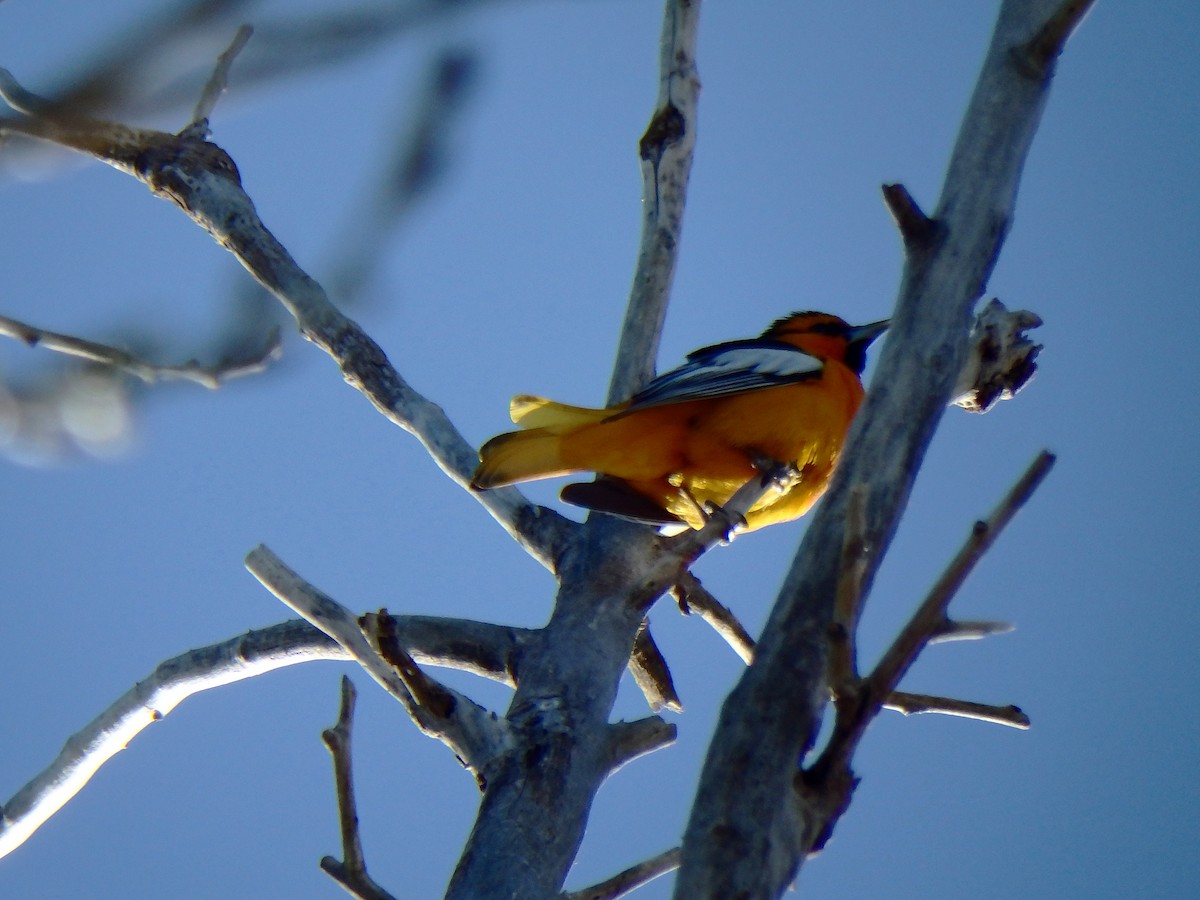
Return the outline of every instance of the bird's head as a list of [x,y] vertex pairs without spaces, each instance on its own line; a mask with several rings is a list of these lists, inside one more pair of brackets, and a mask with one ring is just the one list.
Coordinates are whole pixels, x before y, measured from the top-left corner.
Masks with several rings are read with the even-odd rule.
[[860,375],[865,365],[867,348],[888,327],[889,321],[885,320],[858,326],[850,325],[835,315],[819,312],[808,311],[793,313],[776,321],[763,333],[762,337],[789,343],[820,359],[836,359]]

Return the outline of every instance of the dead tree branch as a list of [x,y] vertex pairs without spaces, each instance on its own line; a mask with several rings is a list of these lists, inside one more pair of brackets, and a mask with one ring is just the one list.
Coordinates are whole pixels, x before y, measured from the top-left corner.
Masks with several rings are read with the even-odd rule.
[[814,514],[751,665],[724,704],[685,836],[677,897],[778,897],[794,878],[806,853],[821,836],[816,824],[830,817],[793,788],[797,760],[813,745],[827,696],[828,635],[834,612],[849,493],[854,484],[867,485],[866,538],[869,552],[862,588],[867,591],[893,535],[927,445],[949,400],[966,352],[971,311],[983,291],[1011,221],[1020,175],[1046,100],[1051,73],[1048,64],[1033,73],[1013,60],[1067,5],[1060,0],[1010,1],[1002,5],[992,41],[956,143],[936,213],[940,235],[926,247],[909,245],[899,299],[870,390],[855,423],[826,498]]
[[211,365],[203,365],[194,360],[178,365],[153,363],[127,351],[111,346],[38,327],[0,315],[0,334],[20,341],[31,347],[38,347],[119,369],[148,384],[163,380],[188,380],[214,390],[226,381],[262,372],[281,354],[281,344],[278,332],[274,333],[269,344],[249,357],[242,359],[223,360]]
[[[149,725],[162,719],[186,698],[209,689],[264,674],[278,668],[318,660],[348,660],[351,656],[327,635],[304,620],[290,620],[168,659],[67,741],[57,758],[0,808],[0,858],[15,849],[83,788],[95,773]],[[392,617],[400,640],[413,658],[424,664],[458,669],[513,686],[521,657],[536,631],[471,621],[427,616]]]
[[356,691],[349,677],[343,676],[341,684],[341,701],[338,719],[335,725],[323,732],[322,737],[332,757],[343,850],[342,861],[326,855],[321,861],[319,866],[349,893],[360,900],[396,900],[368,875],[360,837],[352,768],[351,740]]
[[[416,669],[410,658],[405,659],[407,666],[397,667],[380,650],[379,630],[366,631],[354,614],[301,578],[267,548],[260,545],[246,557],[246,567],[264,586],[283,602],[332,638],[382,686],[399,701],[422,732],[446,744],[483,785],[496,759],[506,753],[512,744],[512,736],[506,724],[463,695],[437,683]],[[399,649],[399,642],[391,642],[387,649],[394,652]]]
[[696,138],[699,80],[695,59],[700,2],[667,2],[660,46],[659,93],[655,111],[638,147],[643,177],[642,226],[638,258],[608,394],[610,405],[625,400],[653,377],[657,351],[678,256],[686,195]]

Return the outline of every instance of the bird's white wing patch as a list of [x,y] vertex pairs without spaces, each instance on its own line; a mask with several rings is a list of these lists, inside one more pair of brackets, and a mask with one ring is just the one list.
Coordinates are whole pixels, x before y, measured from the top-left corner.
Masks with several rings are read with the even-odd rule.
[[687,363],[656,378],[633,398],[631,409],[663,404],[717,397],[806,380],[818,376],[822,369],[822,361],[788,344],[761,339],[733,342],[699,350],[689,355]]

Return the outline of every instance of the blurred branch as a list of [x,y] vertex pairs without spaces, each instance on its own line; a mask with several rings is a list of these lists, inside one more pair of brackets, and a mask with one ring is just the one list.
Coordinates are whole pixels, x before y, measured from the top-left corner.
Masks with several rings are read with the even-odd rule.
[[278,329],[273,333],[269,344],[248,358],[222,360],[207,366],[193,360],[181,365],[158,364],[147,361],[131,353],[111,346],[33,326],[5,316],[0,316],[0,335],[11,337],[31,347],[39,347],[115,368],[134,376],[148,384],[163,380],[188,380],[214,390],[227,380],[260,373],[281,354],[281,344]]
[[[339,365],[346,380],[368,398],[389,420],[418,437],[435,461],[454,481],[466,489],[477,460],[476,448],[466,442],[441,409],[409,386],[373,339],[334,306],[320,285],[301,268],[259,218],[253,203],[243,189],[237,167],[224,149],[188,133],[174,134],[98,121],[25,115],[0,120],[0,133],[19,133],[60,144],[95,157],[143,181],[158,196],[171,200],[226,248],[290,312],[305,337],[325,350]],[[551,569],[564,537],[574,524],[557,513],[528,503],[516,489],[471,493],[537,559]],[[8,73],[0,69],[0,97],[20,100],[24,93]]]
[[342,302],[358,297],[374,276],[385,255],[388,242],[420,201],[427,197],[442,179],[448,166],[456,127],[459,123],[476,78],[477,63],[473,54],[464,50],[443,50],[433,61],[419,92],[415,113],[405,117],[403,129],[408,133],[396,137],[394,154],[379,173],[371,173],[370,185],[361,201],[355,204],[353,218],[338,230],[336,262],[329,280],[331,293]]
[[[157,16],[143,17],[111,42],[111,48],[72,76],[67,84],[52,92],[52,107],[62,117],[149,115],[175,111],[193,103],[210,66],[201,49],[206,42],[217,42],[238,26],[237,16],[247,16],[247,0],[185,0]],[[238,87],[246,90],[315,70],[352,61],[437,22],[495,2],[486,0],[362,0],[338,5],[336,11],[321,13],[306,11],[274,18],[256,17],[255,40],[238,64]]]
[[626,400],[653,377],[656,356],[678,256],[687,189],[696,137],[699,81],[695,62],[700,0],[667,0],[660,46],[659,94],[655,111],[639,145],[643,182],[642,224],[638,258],[608,394],[609,405]]
[[209,137],[209,118],[218,100],[227,88],[230,67],[237,56],[246,45],[254,31],[249,25],[242,25],[225,51],[218,57],[218,61],[194,109],[188,130],[201,139]]

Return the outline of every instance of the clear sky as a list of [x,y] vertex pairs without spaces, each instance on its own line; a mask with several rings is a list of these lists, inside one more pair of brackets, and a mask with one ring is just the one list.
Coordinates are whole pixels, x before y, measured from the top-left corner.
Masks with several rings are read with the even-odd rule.
[[[1063,56],[989,295],[1043,315],[1041,371],[1026,392],[983,417],[950,410],[934,442],[863,622],[862,653],[878,653],[963,539],[1043,446],[1060,455],[1056,470],[963,589],[954,612],[1017,623],[1011,636],[933,648],[907,677],[906,688],[1024,707],[1035,723],[1028,733],[946,717],[880,717],[856,758],[861,785],[827,852],[804,867],[800,888],[822,898],[1188,897],[1199,894],[1196,551],[1200,437],[1190,395],[1200,321],[1200,4],[1099,2]],[[113,459],[18,450],[0,469],[0,800],[51,761],[65,739],[165,658],[289,616],[241,567],[246,551],[263,541],[308,579],[352,608],[466,616],[536,627],[547,619],[554,584],[470,498],[443,477],[410,437],[382,419],[322,354],[289,331],[276,369],[216,391],[175,383],[140,392],[133,441]],[[582,404],[602,401],[634,261],[640,187],[635,148],[655,101],[659,2],[492,3],[379,48],[349,65],[254,89],[233,87],[214,115],[214,139],[232,154],[265,222],[316,279],[328,278],[346,251],[339,238],[366,203],[430,59],[444,47],[477,53],[479,73],[443,185],[404,223],[364,301],[351,310],[407,377],[477,443],[505,428],[508,396],[528,391]],[[707,343],[752,335],[791,309],[824,308],[857,323],[889,315],[902,258],[878,185],[899,180],[930,209],[995,16],[995,3],[709,3],[702,9],[700,133],[679,267],[659,365]],[[421,736],[390,699],[354,667],[315,662],[197,696],[136,739],[70,805],[0,866],[0,898],[335,897],[341,893],[315,866],[324,853],[340,854],[328,758],[318,733],[335,719],[339,675],[349,671],[360,688],[356,762],[368,866],[379,881],[406,899],[440,896],[476,810],[476,788],[442,746]],[[227,320],[248,280],[236,262],[172,206],[105,165],[6,147],[0,157],[0,313],[100,340],[151,334],[174,360],[202,353]],[[717,707],[742,664],[706,626],[661,603],[651,618],[685,704],[678,744],[624,768],[602,789],[570,888],[586,885],[678,842]],[[104,43],[161,3],[0,3],[0,62],[32,90],[50,91]],[[754,632],[761,626],[804,527],[802,522],[750,535],[702,560],[700,577]],[[58,361],[9,341],[0,345],[0,377],[12,385],[45,375]],[[501,710],[508,692],[457,674],[448,680]],[[646,714],[635,688],[624,686],[614,717]],[[194,47],[195,59],[216,58],[234,27]],[[243,19],[264,24],[295,3],[252,6]],[[175,130],[190,114],[179,109],[136,120]],[[637,896],[669,896],[667,878]],[[530,491],[553,503],[556,484]]]

